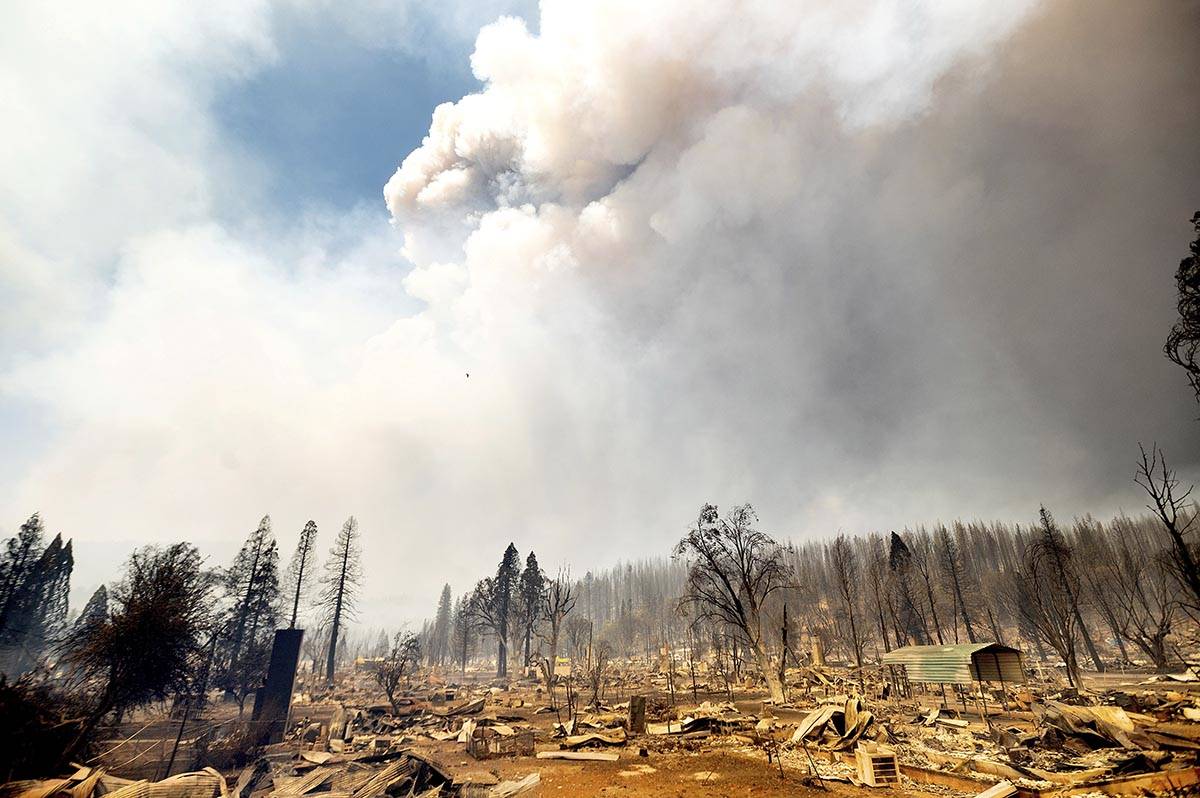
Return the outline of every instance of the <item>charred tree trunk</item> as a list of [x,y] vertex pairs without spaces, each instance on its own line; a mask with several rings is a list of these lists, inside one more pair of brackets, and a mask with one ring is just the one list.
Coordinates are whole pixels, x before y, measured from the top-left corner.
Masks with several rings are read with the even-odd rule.
[[332,686],[334,682],[337,646],[339,638],[342,611],[344,604],[347,570],[350,553],[349,546],[345,546],[343,553],[334,609],[332,615],[330,642],[326,662],[326,681],[328,685]]

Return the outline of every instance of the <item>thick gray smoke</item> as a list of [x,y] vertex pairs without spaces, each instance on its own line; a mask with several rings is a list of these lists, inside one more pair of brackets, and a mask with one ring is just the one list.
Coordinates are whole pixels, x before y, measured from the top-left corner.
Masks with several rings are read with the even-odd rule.
[[688,511],[701,500],[754,501],[776,531],[800,536],[964,515],[1028,517],[1043,500],[1064,514],[1139,506],[1129,481],[1137,440],[1160,440],[1179,466],[1194,467],[1200,435],[1183,381],[1158,352],[1171,312],[1172,274],[1198,194],[1196,6],[1105,4],[801,4],[786,12],[772,4],[630,4],[544,3],[539,37],[506,19],[482,32],[472,64],[488,89],[436,110],[429,137],[391,179],[384,194],[419,269],[408,279],[430,303],[431,329],[483,378],[506,381],[526,405],[498,421],[539,442],[543,509],[560,508],[564,524],[636,541],[651,533],[665,545]]
[[[703,502],[753,502],[769,532],[799,538],[896,527],[958,516],[1029,520],[1043,501],[1060,517],[1141,508],[1132,477],[1137,441],[1159,441],[1177,466],[1200,476],[1200,413],[1182,376],[1159,351],[1173,317],[1173,268],[1186,249],[1191,213],[1199,207],[1200,5],[1174,2],[678,2],[545,0],[539,20],[502,19],[481,31],[472,64],[485,89],[434,111],[428,139],[406,158],[384,191],[396,230],[394,242],[367,215],[334,221],[290,241],[247,239],[202,219],[122,243],[104,311],[79,342],[5,376],[8,388],[44,410],[58,434],[11,491],[9,519],[37,509],[79,541],[198,539],[219,563],[266,511],[285,535],[313,516],[329,534],[353,511],[365,535],[368,622],[426,615],[443,580],[459,591],[492,569],[507,542],[579,572],[623,558],[665,554]],[[329,255],[327,228],[362,245]],[[413,270],[396,279],[400,238]]]

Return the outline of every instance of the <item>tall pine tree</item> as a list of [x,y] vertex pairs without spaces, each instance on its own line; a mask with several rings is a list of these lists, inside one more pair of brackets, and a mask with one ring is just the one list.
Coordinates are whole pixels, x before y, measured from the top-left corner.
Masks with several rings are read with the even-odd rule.
[[19,669],[23,672],[34,666],[47,650],[59,640],[65,630],[73,560],[72,541],[62,542],[61,535],[56,535],[36,562],[34,576],[24,598],[21,616],[24,622],[22,653]]
[[484,579],[477,584],[470,601],[470,613],[478,625],[491,631],[497,642],[497,677],[507,677],[507,665],[510,624],[516,604],[515,600],[520,574],[519,555],[514,545],[510,542],[498,567],[496,576]]
[[430,635],[429,658],[430,663],[437,665],[444,664],[449,657],[450,637],[452,617],[452,597],[450,585],[445,584],[440,596],[437,613]]
[[249,536],[225,575],[226,591],[232,601],[226,620],[226,650],[222,668],[218,672],[217,683],[238,703],[239,711],[243,710],[246,697],[256,688],[265,672],[271,641],[278,618],[279,591],[278,550],[271,527],[270,516],[264,516],[257,528]]
[[75,621],[75,629],[78,633],[104,621],[108,616],[108,591],[106,586],[102,584],[94,592]]
[[38,514],[34,514],[21,527],[17,536],[7,541],[0,559],[0,671],[13,677],[33,668],[62,634],[68,610],[67,600],[73,563],[72,543],[68,541],[64,546],[61,536],[57,536],[43,549],[44,527]]
[[535,554],[531,551],[527,558],[525,568],[521,574],[518,591],[519,616],[524,643],[524,655],[523,664],[528,666],[531,661],[531,647],[532,637],[541,615],[542,602],[546,579],[540,568]]
[[347,519],[339,533],[326,564],[320,603],[325,621],[331,630],[326,662],[326,680],[329,685],[333,683],[339,640],[345,622],[355,619],[355,602],[361,579],[360,550],[358,525],[356,519],[352,516]]
[[914,570],[913,555],[910,548],[898,534],[892,531],[890,539],[889,558],[889,565],[893,578],[892,582],[896,600],[899,608],[899,629],[905,636],[904,641],[898,641],[899,646],[914,643],[920,645],[931,644],[931,637],[923,617],[917,608],[911,584],[911,575]]
[[475,643],[475,622],[470,611],[470,601],[469,597],[460,596],[454,605],[452,639],[454,661],[460,666],[464,678],[466,665]]
[[302,598],[312,582],[311,574],[312,570],[317,532],[317,526],[314,521],[309,520],[300,534],[296,549],[288,568],[286,584],[292,600],[289,628],[295,630]]
[[17,536],[8,540],[0,564],[0,647],[8,647],[14,636],[15,626],[13,621],[23,597],[34,577],[35,565],[41,553],[44,530],[39,514],[35,513],[21,526]]

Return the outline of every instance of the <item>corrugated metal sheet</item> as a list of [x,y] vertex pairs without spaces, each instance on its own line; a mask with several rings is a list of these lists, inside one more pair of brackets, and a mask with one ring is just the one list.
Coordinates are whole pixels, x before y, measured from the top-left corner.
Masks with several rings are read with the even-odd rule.
[[1009,684],[1024,683],[1025,677],[1019,650],[998,645],[975,653],[972,657],[976,679],[980,681],[993,682],[1002,682]]
[[883,654],[883,664],[903,666],[908,679],[914,682],[939,683],[968,683],[976,681],[1003,681],[1007,683],[1018,683],[1024,681],[1020,650],[995,643],[976,643],[944,646],[908,646]]

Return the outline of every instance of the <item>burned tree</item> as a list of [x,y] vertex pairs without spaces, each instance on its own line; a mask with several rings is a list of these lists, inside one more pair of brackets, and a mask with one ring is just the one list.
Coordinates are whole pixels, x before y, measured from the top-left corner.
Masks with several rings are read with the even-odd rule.
[[17,536],[8,540],[0,564],[0,641],[6,644],[11,632],[13,616],[19,612],[23,593],[34,579],[34,567],[41,553],[44,528],[39,514],[35,513],[21,526]]
[[74,635],[81,635],[88,629],[97,624],[104,622],[108,615],[108,591],[106,586],[102,584],[96,590],[85,605],[79,616],[74,621]]
[[324,619],[330,630],[330,635],[326,661],[326,684],[333,684],[340,635],[346,622],[355,618],[355,605],[357,590],[361,582],[360,547],[357,520],[351,515],[341,528],[325,566],[325,573],[322,578],[323,587],[320,598],[320,606],[323,611]]
[[882,539],[878,534],[872,534],[865,542],[867,561],[866,573],[873,602],[875,621],[878,626],[879,638],[885,652],[891,650],[888,634],[885,611],[888,601],[887,558]]
[[[1109,540],[1103,525],[1088,518],[1076,520],[1073,532],[1073,543],[1076,555],[1083,558],[1088,564],[1080,573],[1088,604],[1093,607],[1108,627],[1113,640],[1117,643],[1122,663],[1129,662],[1126,631],[1128,627],[1128,606],[1123,604],[1114,588],[1125,578],[1124,566],[1117,552],[1117,542]],[[1114,526],[1132,532],[1133,528],[1128,519],[1119,519],[1114,520]]]
[[477,583],[470,600],[470,613],[477,625],[490,631],[496,638],[498,650],[497,657],[497,677],[507,677],[508,639],[511,618],[514,608],[514,597],[517,591],[519,576],[519,557],[515,547],[511,542],[505,551],[495,577],[489,577]]
[[898,635],[898,645],[904,645],[909,643],[928,644],[932,642],[924,617],[918,610],[910,580],[914,567],[912,550],[894,530],[891,534],[888,559],[890,572],[892,576],[891,583],[894,602],[895,624]]
[[224,575],[226,591],[235,599],[229,613],[227,636],[228,640],[227,667],[231,671],[236,669],[242,654],[246,630],[252,614],[261,608],[261,597],[268,559],[277,560],[277,550],[272,531],[270,517],[264,516],[255,531],[250,534],[236,556],[234,562]]
[[1179,607],[1178,603],[1179,585],[1171,574],[1170,559],[1166,552],[1156,551],[1153,540],[1128,519],[1117,519],[1114,523],[1116,534],[1112,536],[1113,556],[1110,567],[1100,572],[1110,575],[1101,594],[1118,622],[1120,636],[1133,642],[1151,661],[1160,673],[1169,667],[1167,639],[1171,633]]
[[1072,549],[1058,529],[1050,512],[1043,505],[1039,510],[1039,523],[1036,533],[1039,539],[1040,551],[1049,558],[1059,584],[1066,590],[1078,631],[1097,671],[1102,673],[1105,668],[1090,634],[1084,622],[1080,606],[1080,580],[1072,565]]
[[376,681],[384,691],[394,713],[399,713],[398,694],[399,687],[404,678],[416,669],[421,657],[421,649],[418,635],[411,632],[397,632],[375,675]]
[[309,671],[315,684],[321,669],[321,663],[327,651],[329,634],[329,626],[323,622],[319,622],[315,629],[305,631],[301,646],[301,657],[310,663]]
[[686,591],[681,601],[694,609],[696,616],[735,629],[753,653],[773,700],[779,702],[785,700],[784,689],[767,634],[776,626],[765,617],[767,604],[772,595],[786,586],[789,575],[779,546],[772,537],[755,529],[757,517],[749,504],[736,507],[722,518],[715,505],[705,504],[694,527],[675,547],[674,555],[688,563]]
[[1172,328],[1164,345],[1164,352],[1169,359],[1185,370],[1189,384],[1195,393],[1196,399],[1200,402],[1200,210],[1191,217],[1196,237],[1190,245],[1191,254],[1180,262],[1176,275],[1179,319]]
[[9,540],[0,559],[0,672],[14,677],[33,668],[62,632],[66,619],[70,577],[73,567],[72,543],[63,543],[60,535],[42,548],[43,526],[39,516],[35,514],[21,526],[17,536]]
[[936,581],[936,560],[931,539],[924,528],[919,527],[916,531],[908,534],[913,570],[920,579],[920,587],[924,595],[935,635],[939,645],[945,644],[940,616],[938,610],[938,603],[934,588]]
[[827,557],[834,576],[835,586],[841,601],[847,623],[843,628],[856,665],[860,672],[863,666],[863,651],[865,644],[865,638],[859,620],[856,616],[856,608],[859,592],[859,566],[849,542],[844,534],[839,534],[827,550]]
[[111,613],[101,622],[89,626],[63,656],[86,689],[86,713],[74,742],[64,754],[64,761],[76,755],[83,742],[106,715],[190,691],[194,677],[206,658],[203,644],[210,634],[209,600],[214,581],[202,571],[200,553],[190,544],[180,543],[164,548],[147,547],[131,556],[123,579],[110,591]]
[[507,603],[502,597],[502,589],[495,577],[487,577],[476,584],[468,602],[468,612],[475,627],[489,632],[496,637],[498,647],[497,660],[497,677],[504,677],[507,673],[507,630],[508,620]]
[[594,624],[586,618],[577,616],[566,620],[563,629],[567,649],[573,660],[582,660],[586,655],[587,649],[591,642]]
[[1080,581],[1074,569],[1064,568],[1062,564],[1069,554],[1060,538],[1053,533],[1053,523],[1045,513],[1040,532],[1034,532],[1026,542],[1021,564],[1012,573],[1006,598],[1013,612],[1024,627],[1057,653],[1063,661],[1069,682],[1074,686],[1081,685],[1077,651],[1082,621],[1077,609]]
[[443,588],[440,597],[436,616],[430,634],[430,641],[427,654],[430,664],[437,665],[443,664],[449,659],[452,617],[452,595],[450,585],[446,584]]
[[[690,678],[693,701],[698,702],[697,663],[704,661],[705,654],[704,647],[704,636],[700,634],[695,623],[687,623],[686,628],[686,643],[688,674]],[[786,664],[788,657],[795,657],[789,649],[786,637],[788,626],[786,618],[786,605],[784,605],[784,627],[785,638],[780,660],[781,664],[781,673],[786,671]]]
[[312,580],[311,576],[316,537],[318,532],[317,525],[310,519],[303,528],[287,572],[288,593],[292,598],[291,614],[289,624],[289,629],[295,629],[302,598],[309,588]]
[[560,636],[564,619],[570,614],[576,604],[576,597],[573,591],[568,572],[562,571],[554,580],[549,580],[541,598],[542,602],[541,616],[547,620],[548,632],[544,637],[548,645],[548,653],[542,658],[541,668],[552,708],[557,706],[554,690],[555,672]]
[[270,516],[265,516],[256,529],[247,539],[225,576],[226,591],[235,600],[227,613],[224,638],[228,645],[215,683],[238,703],[239,715],[244,709],[246,698],[261,682],[264,677],[278,614],[279,589],[278,568],[278,550],[271,528]]
[[475,623],[470,610],[470,597],[461,597],[456,601],[453,613],[453,619],[452,642],[455,660],[460,665],[461,673],[465,678],[466,664],[474,646]]
[[1162,451],[1154,444],[1149,454],[1139,445],[1141,456],[1135,481],[1151,497],[1151,503],[1147,506],[1156,516],[1170,543],[1168,560],[1171,571],[1186,592],[1186,606],[1192,614],[1200,614],[1200,572],[1197,568],[1197,556],[1188,535],[1192,532],[1197,516],[1195,510],[1186,506],[1193,487],[1180,491],[1180,484],[1173,470],[1169,467]]
[[[972,545],[959,549],[972,581],[979,590],[983,611],[986,615],[988,628],[995,642],[1005,643],[1004,629],[1003,598],[1008,573],[1016,567],[1015,535],[1010,534],[1007,528],[1001,524],[986,525],[973,522],[964,530]],[[1009,614],[1010,624],[1020,622]]]
[[973,624],[964,594],[963,585],[965,578],[964,571],[956,542],[944,525],[939,525],[935,532],[934,543],[939,567],[953,601],[956,620],[954,628],[956,644],[958,641],[958,620],[962,622],[968,641],[972,643],[977,642]]
[[584,672],[590,692],[589,706],[599,706],[602,702],[605,677],[608,672],[612,656],[612,648],[610,643],[604,640],[600,640],[594,645],[588,647],[584,668]]

